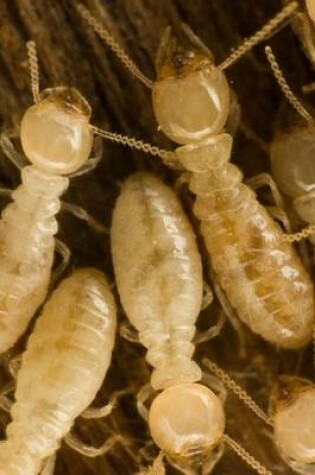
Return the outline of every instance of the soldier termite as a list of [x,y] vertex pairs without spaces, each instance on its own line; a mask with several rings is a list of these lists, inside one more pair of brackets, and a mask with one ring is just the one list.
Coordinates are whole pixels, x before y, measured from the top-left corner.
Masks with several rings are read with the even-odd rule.
[[[106,280],[100,271],[87,268],[75,272],[58,286],[45,306],[28,341],[17,376],[17,384],[14,402],[11,409],[12,422],[7,426],[7,439],[0,443],[0,473],[4,475],[37,475],[41,470],[47,458],[53,455],[59,447],[62,439],[68,434],[75,420],[93,400],[102,383],[109,366],[115,339],[116,319],[116,309],[114,300]],[[68,440],[69,444],[88,456],[98,455],[107,451],[121,436],[113,436],[106,441],[103,447],[94,449],[81,446],[77,437],[69,435]],[[90,408],[85,417],[99,417],[105,414],[104,408]],[[52,463],[49,473],[53,473]]]
[[[266,340],[284,348],[298,348],[310,342],[314,317],[314,300],[312,283],[293,248],[286,240],[286,236],[259,203],[251,189],[242,182],[242,174],[238,167],[229,163],[233,138],[224,130],[229,110],[229,87],[223,71],[265,37],[297,8],[295,1],[288,5],[270,22],[235,51],[218,67],[214,66],[212,55],[187,27],[183,28],[189,37],[189,48],[180,47],[175,39],[168,33],[163,38],[157,59],[158,78],[154,83],[144,76],[111,36],[83,6],[79,6],[80,13],[113,50],[127,68],[152,91],[153,107],[159,126],[169,138],[182,145],[172,154],[160,151],[159,155],[168,164],[172,161],[189,173],[189,189],[196,195],[194,211],[201,223],[200,229],[219,283],[226,293],[229,302],[236,310],[241,320]],[[103,137],[132,146],[138,141],[103,131]]]
[[315,170],[314,162],[315,140],[314,138],[315,126],[314,120],[312,116],[293,93],[288,84],[270,47],[266,47],[266,52],[267,58],[271,65],[272,70],[283,93],[290,103],[302,118],[303,122],[294,127],[289,128],[286,132],[276,133],[271,144],[270,153],[270,157],[272,174],[281,191],[289,198],[295,211],[300,219],[304,222],[310,224],[308,228],[292,236],[292,241],[304,236],[309,236],[312,243],[315,244]]
[[[174,193],[156,178],[149,173],[139,173],[130,177],[123,186],[113,213],[111,232],[111,241],[114,269],[119,294],[128,318],[139,334],[139,340],[147,350],[146,360],[154,367],[150,384],[141,389],[138,395],[138,410],[148,421],[152,437],[157,446],[165,453],[170,462],[184,473],[193,474],[198,466],[204,475],[209,474],[222,453],[223,443],[227,443],[244,461],[261,474],[271,474],[224,432],[225,420],[223,405],[223,395],[217,396],[214,391],[198,382],[204,377],[207,382],[207,375],[203,376],[200,367],[192,358],[194,347],[192,341],[195,331],[195,323],[200,311],[202,292],[202,278],[200,258],[192,229]],[[155,391],[161,391],[154,399],[148,414],[144,403]],[[211,380],[210,387],[216,388],[215,382]]]
[[310,475],[315,473],[315,441],[314,437],[315,419],[315,386],[311,381],[297,377],[287,376],[281,376],[270,398],[270,418],[245,391],[234,380],[215,363],[207,359],[204,359],[205,366],[228,388],[239,398],[266,424],[273,429],[273,439],[279,453],[285,462],[296,472],[305,475]]

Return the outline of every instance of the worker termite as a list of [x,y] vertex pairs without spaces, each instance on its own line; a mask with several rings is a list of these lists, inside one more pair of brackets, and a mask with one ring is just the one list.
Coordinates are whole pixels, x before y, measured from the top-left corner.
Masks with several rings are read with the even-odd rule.
[[[184,30],[188,37],[189,47],[181,47],[169,31],[163,38],[157,58],[157,79],[154,83],[144,76],[111,36],[83,6],[79,5],[79,12],[112,49],[127,68],[152,91],[153,107],[159,127],[169,138],[182,145],[172,154],[158,153],[167,164],[172,162],[189,173],[189,189],[196,195],[194,211],[201,223],[200,229],[219,283],[225,292],[230,303],[236,310],[241,320],[255,332],[270,342],[285,348],[298,348],[310,342],[314,317],[314,300],[312,283],[295,251],[280,228],[258,202],[252,190],[242,182],[242,174],[238,167],[229,163],[233,138],[224,129],[229,111],[229,87],[223,71],[256,44],[268,36],[275,27],[295,11],[298,5],[294,2],[288,5],[269,23],[237,49],[221,65],[215,67],[211,53],[185,25]],[[135,140],[103,131],[103,137],[134,147]]]
[[[297,239],[305,233],[305,237],[309,236],[312,243],[315,244],[315,239],[314,235],[315,231],[315,178],[314,155],[315,142],[314,137],[315,126],[314,119],[294,94],[288,84],[270,47],[266,47],[266,54],[278,83],[282,91],[291,104],[303,119],[303,123],[299,124],[295,127],[291,127],[287,131],[275,134],[270,149],[270,157],[272,174],[281,191],[287,196],[292,203],[292,207],[302,221],[311,225],[307,230],[296,234]],[[293,235],[292,240],[296,239]]]
[[[45,306],[28,341],[27,348],[23,354],[20,368],[17,375],[17,384],[14,402],[11,409],[12,422],[7,426],[7,439],[0,443],[0,473],[10,475],[35,475],[40,472],[48,457],[52,457],[60,445],[62,440],[69,432],[75,420],[93,400],[102,383],[109,366],[115,339],[116,319],[116,309],[114,300],[105,278],[100,271],[88,268],[76,271],[59,285]],[[119,439],[119,435],[109,438],[101,449],[80,447],[79,441],[74,436],[68,435],[68,444],[89,456],[105,453]],[[85,417],[99,417],[105,414],[104,409],[90,408]],[[49,463],[51,468],[49,473],[53,473],[53,464]]]
[[204,358],[204,365],[227,387],[239,398],[266,424],[273,429],[273,436],[274,442],[282,459],[296,472],[305,475],[315,474],[315,442],[314,438],[315,416],[315,386],[311,381],[297,377],[289,376],[281,376],[271,395],[270,402],[270,416],[264,412],[248,394],[225,372],[216,364],[216,363]]
[[[62,206],[60,197],[68,187],[70,178],[88,171],[97,163],[97,158],[89,158],[93,144],[93,130],[89,123],[91,112],[90,106],[80,93],[75,88],[63,87],[47,89],[39,93],[38,78],[38,66],[35,45],[32,41],[28,44],[31,66],[32,87],[35,104],[27,109],[21,122],[20,136],[22,148],[30,164],[15,151],[9,139],[3,136],[1,142],[2,146],[12,160],[21,168],[22,183],[12,194],[13,202],[6,207],[2,213],[0,223],[0,353],[9,349],[17,340],[25,330],[30,320],[46,297],[50,280],[55,247],[68,259],[68,250],[61,242],[56,247],[54,237],[58,228],[55,216]],[[66,205],[66,209],[86,220],[91,224],[95,224],[94,220],[76,206]]]
[[241,447],[224,433],[225,419],[222,401],[213,390],[199,383],[202,378],[201,369],[192,358],[194,347],[192,341],[195,331],[195,323],[200,311],[202,292],[202,277],[200,260],[193,232],[174,193],[156,178],[149,173],[139,173],[130,177],[123,186],[113,213],[111,232],[111,243],[114,269],[119,295],[128,318],[139,333],[139,340],[147,350],[146,360],[154,367],[150,386],[144,386],[138,395],[138,407],[141,414],[147,419],[147,411],[144,403],[154,390],[161,391],[155,398],[149,411],[148,420],[152,437],[157,446],[165,453],[170,462],[184,473],[193,473],[197,466],[201,466],[204,475],[210,472],[222,453],[224,441],[260,474],[270,474]]

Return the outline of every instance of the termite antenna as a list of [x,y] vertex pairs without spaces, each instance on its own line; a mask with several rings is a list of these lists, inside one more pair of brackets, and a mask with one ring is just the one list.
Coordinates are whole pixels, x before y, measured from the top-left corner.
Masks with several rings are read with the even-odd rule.
[[138,67],[104,26],[96,19],[84,5],[78,4],[76,7],[79,13],[82,17],[88,24],[100,37],[109,47],[121,62],[131,74],[144,84],[147,88],[152,89],[153,83],[148,77],[144,75]]
[[224,442],[240,457],[243,461],[260,475],[272,475],[272,472],[270,471],[266,468],[256,459],[250,454],[240,445],[234,440],[226,434],[224,434],[223,437]]
[[259,418],[265,422],[268,426],[273,426],[271,419],[268,416],[257,404],[245,390],[239,385],[221,368],[214,362],[208,358],[204,358],[202,361],[203,365],[207,368],[235,395]]
[[121,134],[112,132],[109,132],[94,126],[91,126],[92,131],[97,135],[103,138],[112,142],[118,143],[133,149],[140,150],[147,154],[160,157],[164,161],[168,161],[173,153],[173,152],[158,148],[157,146],[154,146],[141,140]]
[[295,233],[285,233],[281,236],[281,240],[285,242],[294,243],[296,243],[306,239],[312,236],[314,236],[315,232],[315,224],[310,224],[299,231]]
[[298,4],[295,0],[287,5],[258,31],[253,35],[242,43],[235,51],[219,65],[219,69],[224,70],[228,68],[260,42],[268,38],[272,32],[277,29],[277,27],[293,14],[298,8]]
[[34,41],[28,41],[26,44],[28,58],[32,92],[34,102],[37,103],[39,102],[39,67],[37,51],[36,44]]
[[274,76],[283,93],[289,102],[292,106],[299,114],[301,116],[308,122],[313,122],[313,118],[305,108],[296,96],[288,84],[282,72],[274,54],[270,46],[267,46],[265,49],[266,56],[268,61],[269,62]]

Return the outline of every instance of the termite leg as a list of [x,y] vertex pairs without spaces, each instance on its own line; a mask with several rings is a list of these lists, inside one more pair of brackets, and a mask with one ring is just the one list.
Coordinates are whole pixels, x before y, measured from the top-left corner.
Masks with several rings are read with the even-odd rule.
[[203,293],[202,304],[201,309],[203,310],[205,309],[212,303],[213,299],[213,294],[211,289],[208,283],[204,280],[203,283]]
[[152,387],[150,383],[149,383],[145,385],[139,390],[139,391],[137,395],[137,407],[138,411],[142,418],[146,421],[148,420],[148,412],[149,412],[145,405],[145,402],[153,395],[155,391]]
[[80,169],[73,173],[68,176],[71,178],[78,177],[90,172],[96,168],[100,162],[102,158],[102,150],[103,152],[102,139],[98,136],[94,137],[93,152],[93,157],[90,157],[87,161]]
[[56,461],[56,454],[55,454],[47,458],[42,469],[40,473],[40,475],[53,475],[54,473]]
[[77,205],[63,201],[61,203],[61,211],[68,212],[77,218],[81,220],[86,222],[95,232],[103,234],[109,234],[109,232],[107,228],[103,226],[100,222],[93,217],[83,208]]
[[15,381],[17,378],[18,372],[21,366],[22,360],[22,354],[20,354],[14,357],[10,360],[8,365],[9,371]]
[[90,407],[85,410],[81,415],[82,418],[89,419],[95,419],[107,417],[111,414],[112,410],[116,407],[119,399],[124,396],[131,393],[133,391],[129,388],[123,390],[115,391],[111,396],[108,403],[106,405],[99,407]]
[[202,382],[212,390],[217,395],[220,400],[222,404],[224,404],[227,398],[227,391],[224,385],[220,380],[220,379],[215,376],[214,375],[207,372],[203,371],[202,376]]
[[281,221],[284,227],[286,232],[291,232],[291,225],[286,213],[283,199],[279,190],[275,182],[269,173],[262,173],[247,180],[247,184],[256,190],[262,187],[267,186],[270,190],[275,203],[277,207],[269,207],[268,209],[275,218]]
[[55,239],[55,249],[57,253],[61,256],[61,262],[52,272],[51,283],[52,287],[54,284],[59,278],[63,273],[69,264],[71,253],[67,245],[60,240],[56,238]]
[[120,325],[119,332],[121,337],[125,339],[130,342],[139,344],[140,343],[138,335],[138,333],[126,318]]
[[212,325],[206,330],[202,332],[197,331],[193,341],[195,345],[197,345],[203,343],[212,339],[218,336],[220,333],[226,321],[226,317],[224,312],[221,308],[218,313],[218,318],[217,322],[213,325]]
[[12,134],[8,132],[9,133],[2,133],[0,137],[0,146],[2,149],[4,153],[14,165],[14,166],[20,170],[26,165],[28,164],[28,162],[24,156],[19,153],[15,148],[12,142],[9,137],[14,135]]
[[175,183],[174,188],[177,193],[180,193],[184,185],[187,185],[189,182],[191,177],[191,173],[189,172],[182,172],[176,180]]
[[217,281],[217,278],[212,269],[210,273],[213,284],[213,289],[216,296],[224,312],[230,323],[236,332],[238,336],[240,348],[240,355],[243,359],[246,355],[245,336],[243,327],[236,314],[233,308],[230,304],[224,292]]
[[15,389],[15,383],[12,382],[8,384],[1,390],[0,397],[0,409],[4,411],[6,413],[10,413],[13,402],[8,396],[8,394],[12,392],[13,393]]
[[72,433],[69,433],[64,440],[69,447],[81,454],[87,457],[93,458],[99,456],[104,455],[110,451],[117,443],[121,443],[124,447],[126,444],[125,439],[120,435],[114,435],[110,437],[99,447],[94,447],[84,443],[82,440]]

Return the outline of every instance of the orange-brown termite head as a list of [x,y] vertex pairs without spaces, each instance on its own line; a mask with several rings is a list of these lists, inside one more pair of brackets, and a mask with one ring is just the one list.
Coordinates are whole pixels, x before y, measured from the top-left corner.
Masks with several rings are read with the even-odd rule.
[[153,86],[153,106],[159,126],[168,137],[179,144],[186,144],[202,140],[220,132],[224,127],[228,117],[230,95],[227,81],[223,72],[214,65],[212,56],[191,43],[186,45],[187,41],[179,44],[168,28],[162,40],[157,57],[157,72],[158,78]]
[[93,135],[90,128],[91,107],[77,89],[69,87],[58,87],[44,90],[40,95],[38,102],[27,110],[21,122],[21,143],[26,156],[33,164],[49,172],[62,175],[71,173],[79,169],[87,160],[91,151],[93,140]]

